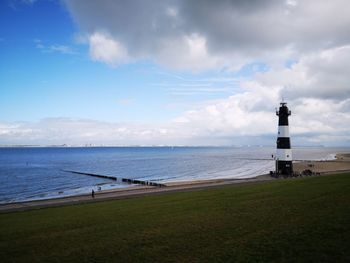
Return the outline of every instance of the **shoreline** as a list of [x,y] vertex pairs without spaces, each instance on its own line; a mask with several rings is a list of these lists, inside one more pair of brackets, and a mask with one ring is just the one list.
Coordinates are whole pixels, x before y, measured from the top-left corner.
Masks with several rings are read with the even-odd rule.
[[140,186],[127,188],[117,189],[103,190],[99,192],[95,192],[94,198],[92,198],[91,194],[85,194],[51,199],[37,200],[4,204],[0,205],[0,213],[22,211],[45,208],[88,203],[129,198],[160,194],[169,193],[190,191],[197,190],[220,187],[227,185],[241,185],[255,183],[259,183],[267,181],[275,180],[275,179],[266,174],[267,175],[261,175],[253,178],[245,179],[226,179],[204,180],[190,181],[175,183],[170,183],[165,187]]
[[[0,213],[14,212],[53,207],[98,202],[111,200],[131,198],[152,195],[157,195],[167,193],[191,191],[211,188],[222,187],[228,185],[242,185],[267,182],[265,181],[282,180],[280,179],[272,178],[269,174],[264,174],[252,178],[242,179],[214,179],[189,181],[173,182],[165,183],[166,187],[142,186],[138,186],[126,188],[111,189],[95,192],[95,197],[93,198],[90,193],[49,199],[36,200],[3,204],[0,205]],[[337,173],[350,172],[350,153],[343,153],[341,154],[336,154],[336,159],[327,161],[300,161],[293,163],[294,171],[299,172],[309,169],[322,175],[327,175]]]

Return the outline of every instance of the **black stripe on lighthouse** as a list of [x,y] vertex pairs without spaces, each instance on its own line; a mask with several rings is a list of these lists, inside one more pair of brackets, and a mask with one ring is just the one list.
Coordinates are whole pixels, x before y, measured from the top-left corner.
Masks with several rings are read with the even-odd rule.
[[281,175],[288,175],[293,174],[291,145],[290,140],[289,133],[288,118],[291,114],[286,104],[287,103],[282,102],[279,109],[276,113],[277,116],[279,116],[278,127],[277,147],[276,156],[276,174]]
[[289,138],[283,137],[278,137],[277,140],[277,148],[280,149],[291,149],[290,138],[288,137]]
[[286,116],[282,115],[282,117],[280,114],[279,120],[279,124],[278,122],[279,126],[287,126],[289,125],[288,120],[288,116]]

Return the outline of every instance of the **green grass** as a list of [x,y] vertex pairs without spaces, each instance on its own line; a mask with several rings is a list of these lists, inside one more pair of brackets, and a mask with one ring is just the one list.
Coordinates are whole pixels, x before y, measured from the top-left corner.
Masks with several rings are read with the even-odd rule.
[[64,261],[79,262],[268,262],[350,262],[350,174],[337,175],[299,179],[283,180],[260,184],[240,186],[230,186],[222,188],[103,202],[4,214],[0,214],[0,262],[60,262]]

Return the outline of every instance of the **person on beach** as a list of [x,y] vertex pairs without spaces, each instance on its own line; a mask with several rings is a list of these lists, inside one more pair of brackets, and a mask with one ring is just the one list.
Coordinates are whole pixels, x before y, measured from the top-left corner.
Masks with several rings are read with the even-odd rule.
[[95,193],[93,189],[92,190],[91,195],[93,199],[95,194]]

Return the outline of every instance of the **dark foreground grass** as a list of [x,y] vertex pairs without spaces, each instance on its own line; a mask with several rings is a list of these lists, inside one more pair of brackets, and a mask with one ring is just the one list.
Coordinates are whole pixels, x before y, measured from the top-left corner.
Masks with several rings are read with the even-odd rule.
[[12,213],[0,215],[0,262],[59,262],[63,261],[80,262],[259,262],[350,262],[350,174],[277,181],[260,184],[240,186],[229,186],[223,188],[112,201],[90,204]]

